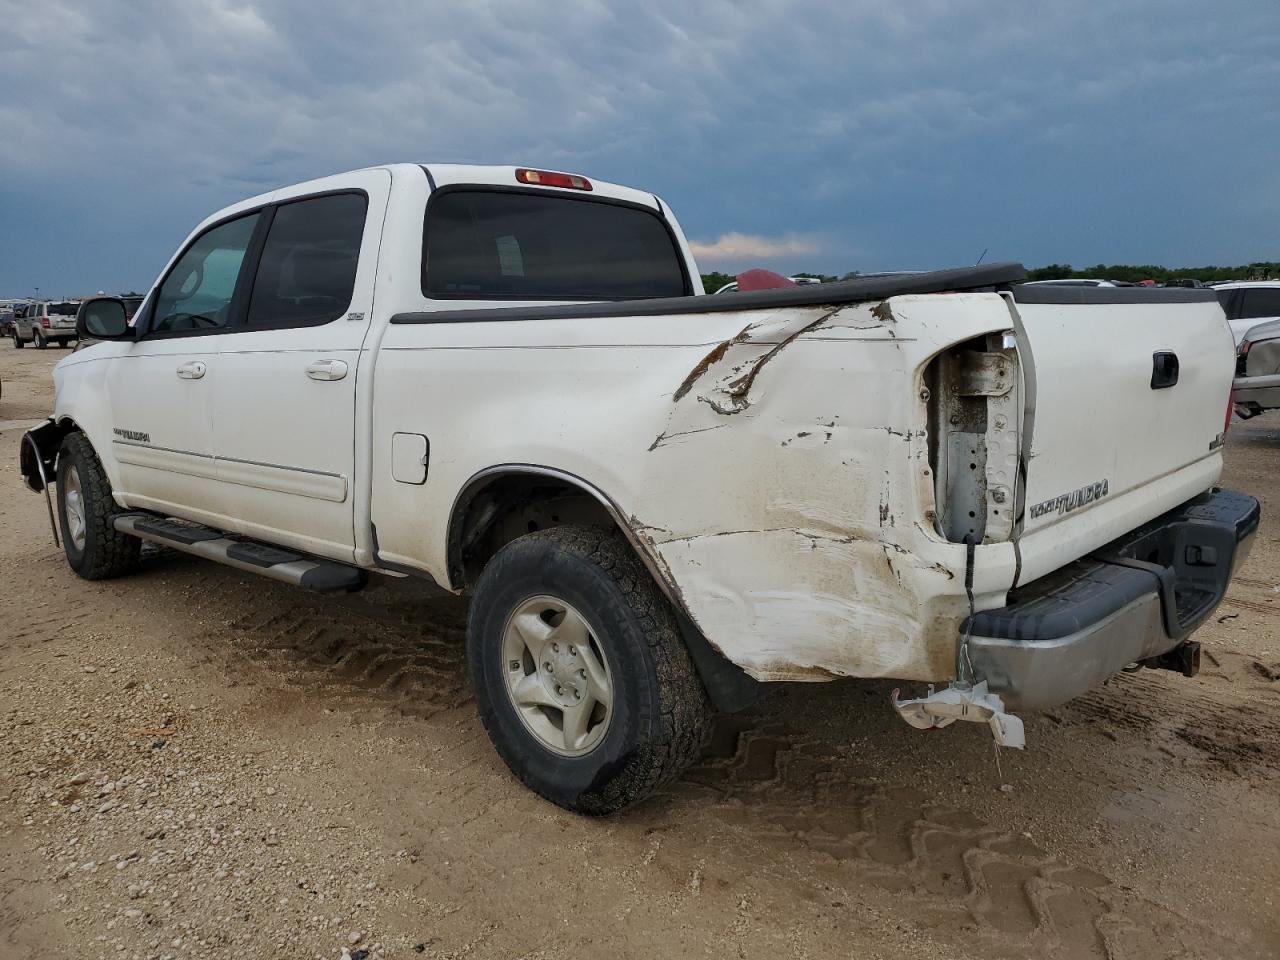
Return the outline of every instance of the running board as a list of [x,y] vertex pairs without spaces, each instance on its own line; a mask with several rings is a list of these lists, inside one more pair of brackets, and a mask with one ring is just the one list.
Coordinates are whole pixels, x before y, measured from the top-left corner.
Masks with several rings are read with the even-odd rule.
[[323,593],[355,591],[366,585],[367,573],[361,569],[334,561],[311,558],[262,543],[241,539],[201,525],[144,514],[131,513],[116,516],[113,523],[116,530],[155,543],[221,563],[242,570]]

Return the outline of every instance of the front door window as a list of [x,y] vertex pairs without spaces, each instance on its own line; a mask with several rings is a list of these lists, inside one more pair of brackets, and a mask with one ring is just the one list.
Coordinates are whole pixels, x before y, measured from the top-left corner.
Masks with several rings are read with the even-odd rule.
[[228,325],[237,281],[259,214],[255,213],[220,225],[204,233],[181,256],[160,287],[151,332],[197,331],[224,328]]

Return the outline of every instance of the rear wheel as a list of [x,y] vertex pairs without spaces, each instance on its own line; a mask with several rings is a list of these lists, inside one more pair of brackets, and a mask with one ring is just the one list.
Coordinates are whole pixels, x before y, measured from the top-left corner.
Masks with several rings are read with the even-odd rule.
[[35,328],[33,332],[33,342],[37,349],[46,349],[48,345],[48,341],[41,330],[39,328]]
[[57,484],[59,524],[65,553],[69,564],[78,575],[89,580],[107,579],[129,573],[138,565],[141,543],[139,539],[116,531],[112,523],[116,512],[109,482],[91,445],[81,432],[73,432],[64,439],[57,463]]
[[575,812],[597,815],[611,813],[639,800],[679,775],[697,756],[709,711],[705,693],[680,635],[672,609],[625,541],[613,531],[568,525],[523,536],[501,549],[485,568],[475,589],[468,626],[468,657],[482,721],[500,756],[525,784],[550,801]]

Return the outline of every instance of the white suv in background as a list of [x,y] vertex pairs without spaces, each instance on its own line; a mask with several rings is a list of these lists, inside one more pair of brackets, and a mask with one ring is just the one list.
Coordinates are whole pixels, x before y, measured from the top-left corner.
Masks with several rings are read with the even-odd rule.
[[1250,328],[1267,321],[1280,319],[1280,281],[1234,281],[1213,285],[1230,324],[1235,341],[1239,345]]
[[1134,286],[1134,284],[1124,281],[1114,281],[1105,279],[1089,278],[1071,278],[1069,279],[1043,280],[1029,281],[1026,285],[1045,286],[1086,287],[1109,288]]
[[79,301],[67,301],[53,302],[46,301],[28,304],[16,310],[11,327],[11,335],[14,347],[20,349],[29,341],[40,349],[46,348],[50,342],[56,342],[64,348],[70,341],[77,339],[76,328],[76,317],[79,307]]

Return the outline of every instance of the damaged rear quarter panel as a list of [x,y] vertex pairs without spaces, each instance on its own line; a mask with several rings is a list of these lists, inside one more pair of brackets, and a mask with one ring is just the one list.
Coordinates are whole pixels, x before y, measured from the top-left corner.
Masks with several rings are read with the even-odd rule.
[[[964,586],[964,547],[943,542],[922,522],[934,503],[918,371],[937,350],[980,332],[1008,327],[1008,313],[998,297],[987,295],[903,297],[880,303],[788,311],[741,330],[682,382],[668,421],[649,452],[669,479],[643,492],[635,513],[651,525],[644,533],[676,582],[688,612],[720,650],[759,679],[822,679],[838,675],[941,679],[953,675],[958,624],[969,611]],[[986,570],[974,585],[979,607],[1001,604],[1012,575],[1012,548],[1005,544],[981,548]]]
[[[669,589],[714,646],[758,679],[828,679],[833,676],[882,676],[935,680],[953,675],[958,623],[967,612],[964,547],[943,542],[924,519],[934,500],[918,371],[937,350],[976,335],[1009,327],[1008,309],[994,293],[899,297],[885,302],[676,316],[391,327],[380,355],[374,407],[376,439],[400,430],[430,435],[433,461],[427,484],[414,488],[378,480],[386,453],[375,439],[374,517],[383,558],[422,567],[447,583],[443,548],[452,498],[474,473],[500,463],[542,464],[576,474],[608,494]],[[1014,572],[1012,547],[982,546],[974,586],[979,608],[1001,604]],[[467,404],[449,403],[451,394],[471,398]]]

